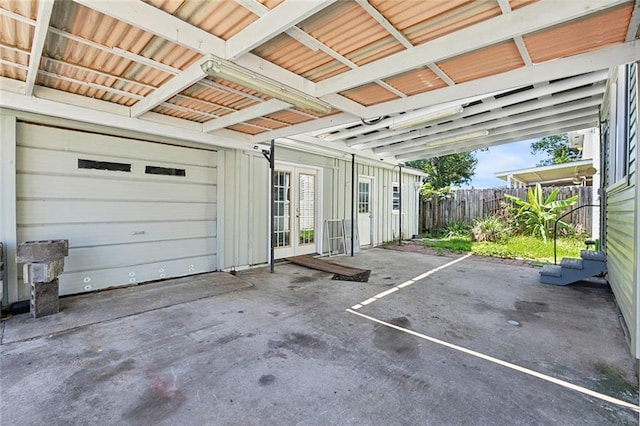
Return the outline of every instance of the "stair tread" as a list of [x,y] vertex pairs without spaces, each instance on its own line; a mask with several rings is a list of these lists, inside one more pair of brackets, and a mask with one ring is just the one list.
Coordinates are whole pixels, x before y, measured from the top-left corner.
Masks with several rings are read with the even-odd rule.
[[561,267],[579,270],[581,270],[584,268],[583,263],[583,259],[573,258],[563,258],[560,263]]
[[543,266],[539,273],[541,274],[539,275],[546,275],[560,277],[562,276],[562,267],[559,265],[547,265]]
[[581,258],[587,260],[591,260],[596,261],[600,260],[602,261],[606,261],[606,255],[601,251],[581,250]]

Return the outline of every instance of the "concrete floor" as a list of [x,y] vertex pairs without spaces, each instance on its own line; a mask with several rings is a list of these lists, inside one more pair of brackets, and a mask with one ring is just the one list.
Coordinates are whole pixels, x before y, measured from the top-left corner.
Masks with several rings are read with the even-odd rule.
[[[368,283],[332,281],[330,274],[288,264],[277,264],[275,275],[262,268],[241,272],[236,276],[218,273],[63,299],[61,314],[37,320],[22,314],[2,323],[0,425],[72,424],[195,424],[240,425],[288,424],[402,425],[445,424],[558,424],[571,425],[638,424],[638,411],[601,399],[389,327],[346,310],[423,273],[451,262],[452,258],[372,248],[350,257],[335,257],[331,261],[373,270]],[[470,257],[435,272],[420,281],[359,307],[355,312],[554,377],[637,406],[638,396],[631,359],[618,321],[611,293],[603,288],[546,286],[537,283],[538,269],[494,263]]]

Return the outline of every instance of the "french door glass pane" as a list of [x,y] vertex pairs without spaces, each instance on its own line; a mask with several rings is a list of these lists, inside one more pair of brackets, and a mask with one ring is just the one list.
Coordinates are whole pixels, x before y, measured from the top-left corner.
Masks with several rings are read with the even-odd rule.
[[290,246],[291,214],[291,173],[283,171],[276,171],[275,186],[275,207],[274,211],[275,219],[275,247],[281,247]]
[[299,197],[297,210],[298,222],[299,244],[313,244],[315,240],[315,176],[313,175],[300,173],[299,176]]
[[368,182],[359,182],[358,189],[358,213],[370,213],[370,195],[369,186],[370,186]]

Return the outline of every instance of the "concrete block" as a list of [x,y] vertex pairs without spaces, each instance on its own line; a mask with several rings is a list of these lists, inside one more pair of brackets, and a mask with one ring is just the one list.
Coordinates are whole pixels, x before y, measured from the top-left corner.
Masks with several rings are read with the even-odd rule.
[[17,250],[16,263],[30,263],[43,262],[60,259],[68,256],[68,240],[48,240],[46,241],[29,241],[19,244]]
[[23,278],[25,282],[32,283],[44,283],[51,282],[62,274],[64,267],[64,258],[45,262],[23,264]]
[[30,311],[33,317],[36,318],[54,314],[59,312],[59,307],[58,303],[59,295],[59,283],[57,278],[51,282],[43,283],[31,283],[31,302]]

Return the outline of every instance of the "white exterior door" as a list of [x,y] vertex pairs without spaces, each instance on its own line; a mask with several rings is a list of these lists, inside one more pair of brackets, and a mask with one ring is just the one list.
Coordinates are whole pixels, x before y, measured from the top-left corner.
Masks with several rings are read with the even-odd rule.
[[370,245],[372,240],[371,233],[372,228],[371,225],[373,218],[373,203],[372,193],[373,179],[368,177],[359,177],[358,184],[357,204],[358,210],[358,227],[359,241],[361,246]]
[[[216,152],[22,123],[18,125],[17,170],[17,233],[19,242],[30,240],[69,239],[69,255],[65,260],[65,271],[60,278],[60,294],[71,294],[159,279],[217,270],[216,250],[217,186]],[[28,287],[20,282],[19,297],[28,299]]]
[[284,167],[276,166],[275,187],[276,191],[275,202],[275,257],[280,258],[317,252],[317,225],[318,221],[317,174],[315,170],[298,167]]

